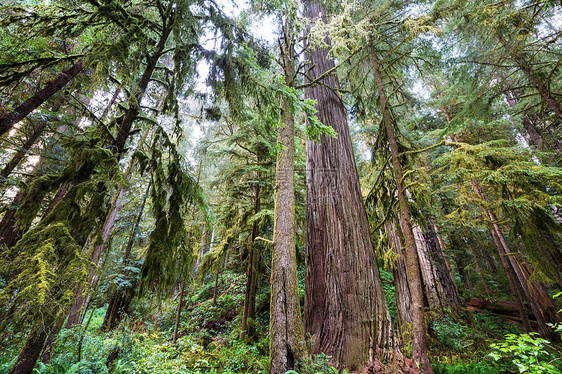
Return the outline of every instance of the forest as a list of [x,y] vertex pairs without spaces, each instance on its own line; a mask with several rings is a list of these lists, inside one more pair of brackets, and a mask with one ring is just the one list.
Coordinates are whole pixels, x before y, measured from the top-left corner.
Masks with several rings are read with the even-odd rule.
[[562,373],[562,105],[562,1],[544,0],[13,0],[1,0],[0,9],[0,374],[248,373],[295,374],[449,374]]

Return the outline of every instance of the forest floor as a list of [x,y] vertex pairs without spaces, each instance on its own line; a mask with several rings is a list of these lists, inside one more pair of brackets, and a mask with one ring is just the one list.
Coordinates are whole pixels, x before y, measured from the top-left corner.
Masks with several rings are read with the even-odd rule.
[[[216,305],[212,305],[213,281],[193,289],[186,295],[177,345],[171,344],[178,301],[176,296],[171,302],[157,306],[148,302],[135,302],[128,317],[113,331],[106,333],[100,331],[107,305],[97,304],[86,313],[85,323],[69,330],[63,330],[55,343],[50,362],[37,364],[36,372],[41,374],[78,373],[155,373],[194,373],[267,373],[269,341],[268,332],[269,291],[263,288],[256,299],[257,320],[250,323],[252,332],[244,342],[240,338],[240,317],[244,296],[244,278],[238,274],[225,272],[222,277]],[[562,356],[557,343],[551,343],[523,333],[519,326],[490,311],[478,310],[459,316],[430,314],[429,337],[430,357],[436,374],[486,373],[562,373],[557,365]],[[22,337],[7,334],[0,349],[0,374],[7,373],[17,354]],[[332,373],[325,356],[321,355],[304,361],[299,374]],[[404,350],[407,355],[410,347],[406,344]],[[390,304],[391,314],[396,312]],[[530,365],[525,369],[518,365]]]

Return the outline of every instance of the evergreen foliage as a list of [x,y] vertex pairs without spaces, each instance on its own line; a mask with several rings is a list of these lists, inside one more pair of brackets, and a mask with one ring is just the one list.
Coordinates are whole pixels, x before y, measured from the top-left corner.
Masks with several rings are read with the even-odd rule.
[[[423,320],[428,354],[434,373],[562,373],[559,316],[562,281],[562,20],[562,2],[549,0],[484,1],[426,0],[414,3],[395,0],[320,1],[328,15],[307,28],[309,21],[302,16],[302,2],[290,0],[236,2],[200,0],[25,0],[0,3],[0,209],[0,373],[269,373],[271,295],[278,289],[271,262],[274,258],[277,191],[284,176],[277,163],[285,148],[279,139],[290,111],[294,121],[294,235],[299,303],[303,309],[307,268],[306,220],[326,217],[305,217],[305,145],[340,140],[323,108],[304,96],[304,90],[322,86],[345,105],[361,187],[379,269],[358,269],[379,272],[389,315],[400,357],[393,371],[417,373],[409,357],[416,359],[414,333],[422,328],[412,323],[413,274],[421,276]],[[307,350],[297,363],[285,356],[292,373],[335,372],[333,357],[310,354],[314,336],[296,343]],[[337,66],[311,80],[312,64],[301,57],[313,49],[324,49]],[[411,226],[419,265],[408,273],[407,224]],[[343,227],[330,227],[327,236],[357,228],[359,218]],[[366,362],[362,372],[385,372],[373,362]],[[294,58],[294,76],[288,76],[287,57]],[[404,200],[412,216],[404,222]],[[337,342],[346,342],[346,327]],[[307,34],[306,44],[295,36]]]

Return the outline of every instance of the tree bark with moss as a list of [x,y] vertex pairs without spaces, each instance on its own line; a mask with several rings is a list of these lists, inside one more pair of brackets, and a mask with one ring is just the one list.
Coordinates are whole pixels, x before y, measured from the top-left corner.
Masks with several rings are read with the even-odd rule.
[[[271,268],[270,334],[270,374],[283,374],[288,370],[295,370],[298,361],[304,357],[304,331],[299,298],[295,241],[296,231],[294,186],[294,111],[293,104],[285,96],[282,100],[281,120],[278,138],[280,149],[277,157],[276,174],[276,189],[274,219],[273,250]],[[294,37],[290,25],[286,24],[284,29],[285,33],[281,42],[281,57],[284,71],[285,83],[288,87],[293,87],[295,78],[295,64]]]
[[370,44],[374,72],[383,113],[383,120],[391,155],[391,160],[394,171],[397,193],[399,202],[401,222],[403,229],[405,249],[405,261],[409,284],[412,303],[412,319],[413,327],[412,332],[413,340],[412,358],[422,373],[433,373],[427,352],[426,324],[424,314],[424,298],[422,278],[420,272],[420,263],[412,223],[412,219],[406,191],[403,182],[404,175],[399,154],[394,125],[387,101],[378,60],[374,47]]

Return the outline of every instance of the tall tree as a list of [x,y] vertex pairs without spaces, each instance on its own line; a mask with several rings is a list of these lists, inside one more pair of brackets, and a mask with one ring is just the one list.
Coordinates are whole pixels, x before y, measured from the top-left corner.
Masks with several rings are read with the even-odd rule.
[[[295,370],[297,363],[304,357],[304,330],[300,307],[297,274],[296,247],[295,190],[294,185],[294,151],[294,107],[288,97],[283,97],[281,107],[281,117],[278,141],[280,148],[277,158],[276,172],[273,250],[271,268],[270,337],[270,373],[275,374],[282,374],[289,370]],[[296,59],[294,47],[295,39],[292,28],[292,24],[288,20],[289,15],[283,29],[284,33],[280,43],[281,48],[280,52],[286,87],[291,87],[295,86],[295,65]]]
[[[331,361],[336,367],[361,370],[389,365],[394,372],[400,372],[402,357],[387,308],[360,187],[344,105],[337,92],[339,84],[334,72],[335,64],[333,59],[329,58],[327,50],[308,44],[304,59],[309,60],[305,92],[305,98],[316,100],[319,121],[333,128],[337,134],[336,140],[322,134],[319,140],[307,140],[307,178],[306,239],[307,245],[306,262],[305,330],[314,336],[313,353],[323,352],[332,357]],[[308,31],[316,21],[326,22],[326,13],[319,1],[304,1],[304,13],[308,20]],[[324,40],[329,46],[329,39]]]

